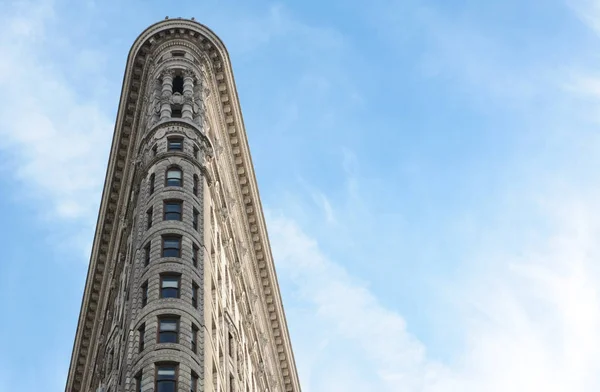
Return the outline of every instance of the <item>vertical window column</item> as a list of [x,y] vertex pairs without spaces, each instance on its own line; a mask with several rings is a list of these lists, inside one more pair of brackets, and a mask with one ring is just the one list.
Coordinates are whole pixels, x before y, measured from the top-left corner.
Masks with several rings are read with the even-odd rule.
[[183,78],[183,93],[184,99],[182,109],[182,119],[186,119],[191,121],[193,118],[193,89],[194,79],[192,71],[185,71]]
[[171,100],[173,83],[173,76],[171,72],[168,71],[163,73],[161,96],[161,102],[160,119],[162,120],[170,118],[172,110],[170,100]]

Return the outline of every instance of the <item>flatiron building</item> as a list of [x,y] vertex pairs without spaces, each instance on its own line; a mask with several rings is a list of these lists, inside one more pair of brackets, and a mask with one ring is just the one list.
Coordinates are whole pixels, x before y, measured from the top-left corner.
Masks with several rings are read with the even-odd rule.
[[299,383],[250,153],[229,57],[224,45],[212,31],[193,20],[167,19],[147,28],[135,41],[128,56],[108,166],[66,387],[66,392],[149,392],[200,391],[231,392],[300,391]]

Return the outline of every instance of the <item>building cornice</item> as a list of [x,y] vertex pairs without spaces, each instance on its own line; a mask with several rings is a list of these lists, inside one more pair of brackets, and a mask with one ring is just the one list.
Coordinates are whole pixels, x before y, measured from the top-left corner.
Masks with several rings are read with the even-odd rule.
[[231,158],[235,192],[242,198],[239,207],[245,222],[239,222],[252,244],[250,250],[254,273],[260,286],[268,328],[274,347],[274,360],[278,366],[281,390],[299,392],[300,387],[281,299],[263,213],[229,56],[222,42],[211,30],[197,22],[181,19],[169,19],[157,23],[147,28],[136,40],[129,53],[120,101],[97,225],[68,377],[66,392],[83,392],[93,369],[95,340],[103,338],[97,335],[101,330],[100,319],[103,306],[101,293],[116,262],[115,248],[122,230],[126,225],[126,214],[131,184],[127,182],[135,168],[125,162],[135,162],[133,145],[138,137],[140,109],[142,103],[144,80],[148,72],[148,59],[158,44],[162,44],[166,39],[181,39],[194,44],[199,51],[205,54],[212,71],[208,73],[217,87],[212,99],[219,104],[223,123],[221,139],[229,144],[228,149],[234,154]]

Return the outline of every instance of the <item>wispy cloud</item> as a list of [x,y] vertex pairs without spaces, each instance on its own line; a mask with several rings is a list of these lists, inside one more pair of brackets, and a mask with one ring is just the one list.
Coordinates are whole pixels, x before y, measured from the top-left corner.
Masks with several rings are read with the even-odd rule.
[[566,3],[571,6],[577,16],[587,25],[598,34],[600,34],[600,1],[596,0],[566,0]]
[[[24,199],[40,202],[49,217],[74,218],[92,222],[97,210],[97,198],[102,184],[108,143],[112,133],[112,123],[101,110],[97,102],[89,101],[86,96],[78,93],[67,80],[59,63],[50,64],[44,62],[45,55],[51,52],[56,40],[61,42],[65,39],[55,35],[52,26],[54,15],[52,2],[19,3],[9,12],[3,12],[0,22],[9,30],[0,39],[0,49],[3,53],[0,63],[0,88],[6,98],[0,110],[0,133],[2,141],[0,145],[8,159],[6,170],[25,186]],[[97,64],[97,58],[92,63]]]
[[[487,222],[478,222],[485,244],[465,258],[460,276],[448,276],[439,295],[451,296],[445,302],[454,308],[442,310],[451,317],[437,327],[461,330],[463,343],[446,364],[427,356],[427,346],[413,333],[408,332],[405,319],[398,313],[382,304],[365,283],[350,276],[335,255],[327,255],[316,240],[305,233],[295,221],[279,212],[269,211],[268,222],[279,273],[293,281],[289,289],[301,308],[310,303],[317,312],[304,315],[305,328],[329,331],[322,339],[338,341],[338,349],[314,349],[312,362],[301,367],[310,391],[327,391],[316,365],[335,362],[340,355],[361,355],[368,359],[369,376],[362,377],[375,390],[398,391],[530,391],[534,390],[561,391],[592,391],[600,387],[600,339],[596,332],[600,326],[600,270],[596,262],[600,256],[600,247],[595,240],[600,234],[600,204],[590,195],[555,196],[538,204],[547,225],[545,233],[518,249],[507,246],[509,233],[486,229]],[[294,343],[304,352],[311,345],[302,338],[315,338],[312,334],[301,335]],[[510,208],[497,213],[510,216],[522,213]],[[357,372],[353,364],[347,364],[346,373],[351,374]],[[512,227],[524,235],[530,228]]]

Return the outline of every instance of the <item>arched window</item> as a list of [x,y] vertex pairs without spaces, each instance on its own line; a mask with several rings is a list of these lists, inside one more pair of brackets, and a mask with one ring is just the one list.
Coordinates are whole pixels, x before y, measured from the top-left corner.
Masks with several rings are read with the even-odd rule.
[[183,182],[183,178],[182,171],[180,168],[176,167],[172,167],[167,170],[166,177],[166,186],[174,186],[181,187]]

